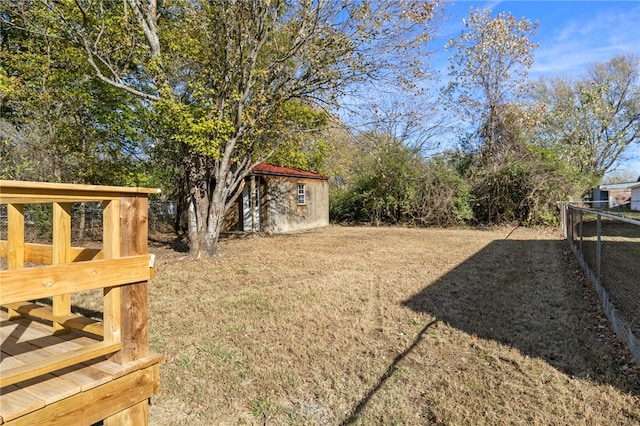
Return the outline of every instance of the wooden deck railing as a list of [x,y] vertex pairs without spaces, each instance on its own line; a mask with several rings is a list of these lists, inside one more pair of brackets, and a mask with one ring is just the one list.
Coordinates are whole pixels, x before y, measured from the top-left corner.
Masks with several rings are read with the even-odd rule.
[[[73,327],[101,336],[101,340],[86,347],[2,371],[0,386],[7,386],[105,355],[112,361],[122,364],[148,356],[147,335],[147,282],[152,275],[152,259],[147,250],[147,218],[148,194],[159,193],[156,189],[95,186],[8,181],[0,181],[0,204],[6,205],[8,225],[6,241],[0,241],[0,257],[6,258],[7,269],[0,272],[0,304],[8,309],[10,316],[28,315],[53,322],[53,334],[63,333]],[[73,202],[102,202],[103,210],[103,242],[101,249],[86,249],[71,246],[71,206]],[[52,204],[53,216],[52,227],[53,243],[48,245],[25,242],[25,223],[24,206],[31,203]],[[71,313],[71,293],[103,288],[103,323]],[[52,298],[51,307],[31,302],[41,298]],[[25,267],[27,261],[41,266]]]

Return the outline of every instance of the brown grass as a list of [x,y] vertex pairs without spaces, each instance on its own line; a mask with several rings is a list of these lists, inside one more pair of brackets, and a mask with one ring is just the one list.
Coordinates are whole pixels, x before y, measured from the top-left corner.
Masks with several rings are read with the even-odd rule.
[[554,424],[627,425],[640,423],[640,372],[614,338],[591,290],[566,244],[554,233],[523,229],[457,230],[334,227],[304,234],[224,240],[224,258],[195,262],[160,246],[150,249],[159,254],[158,276],[150,283],[150,337],[152,349],[166,356],[161,368],[162,388],[150,411],[152,425],[272,424],[313,425],[364,424]]

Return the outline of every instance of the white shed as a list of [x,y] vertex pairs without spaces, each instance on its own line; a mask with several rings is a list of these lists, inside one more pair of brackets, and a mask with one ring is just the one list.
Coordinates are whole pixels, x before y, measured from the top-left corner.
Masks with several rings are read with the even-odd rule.
[[637,183],[637,184],[631,187],[631,206],[630,206],[632,210],[640,211],[640,183]]

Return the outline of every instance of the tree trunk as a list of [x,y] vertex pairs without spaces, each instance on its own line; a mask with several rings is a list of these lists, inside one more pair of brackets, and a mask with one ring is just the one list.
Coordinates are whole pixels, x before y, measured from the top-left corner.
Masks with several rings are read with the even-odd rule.
[[187,153],[183,160],[186,176],[188,189],[187,202],[187,220],[188,236],[190,244],[190,254],[196,259],[210,255],[206,249],[205,238],[207,227],[207,219],[210,201],[210,191],[211,181],[206,162],[206,158],[196,154]]
[[[223,184],[227,170],[223,165],[219,166],[219,170],[215,169],[213,161],[204,156],[196,154],[187,154],[184,159],[187,183],[189,191],[187,200],[188,234],[190,245],[190,253],[194,260],[219,255],[218,244],[219,236],[222,229],[225,210],[229,193],[229,188]],[[211,171],[217,171],[218,180],[211,175]]]
[[180,176],[177,183],[174,184],[176,192],[175,199],[176,197],[176,209],[175,216],[173,224],[174,231],[176,235],[180,234],[185,231],[185,227],[184,216],[187,209],[188,197],[189,191],[186,184],[186,180],[184,176]]

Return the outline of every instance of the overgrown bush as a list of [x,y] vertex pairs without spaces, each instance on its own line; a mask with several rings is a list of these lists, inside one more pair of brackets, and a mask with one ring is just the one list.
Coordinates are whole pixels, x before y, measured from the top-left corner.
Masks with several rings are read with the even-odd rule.
[[561,162],[553,152],[544,149],[528,148],[517,155],[508,156],[489,164],[472,166],[469,175],[473,200],[473,216],[477,222],[491,224],[517,223],[524,225],[535,225],[550,226],[558,224],[558,202],[573,198],[578,194],[581,183],[578,175]]
[[355,182],[347,189],[331,195],[330,214],[333,221],[341,222],[381,224],[407,224],[425,226],[447,226],[463,224],[472,217],[469,186],[444,156],[439,156],[427,162],[415,153],[399,143],[387,147],[377,155],[373,155],[361,166]]
[[392,139],[372,138],[373,142],[361,149],[351,181],[345,184],[339,192],[332,192],[330,199],[330,218],[335,222],[382,224],[403,224],[419,226],[453,226],[467,224],[519,224],[529,226],[556,226],[559,219],[558,202],[565,200],[579,198],[592,181],[561,159],[555,151],[526,141],[529,134],[521,131],[518,125],[506,122],[499,145],[490,145],[481,134],[479,149],[447,152],[427,160],[401,142]]
[[410,211],[412,224],[427,226],[450,226],[463,224],[472,218],[471,197],[468,184],[457,172],[445,156],[437,156],[423,166],[419,179],[418,189]]
[[392,142],[383,146],[377,152],[373,152],[361,162],[356,179],[350,187],[332,198],[330,213],[332,220],[340,222],[371,223],[376,224],[405,222],[410,216],[410,210],[415,197],[419,174],[419,164],[420,160],[416,153],[400,143]]

